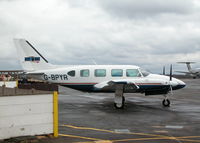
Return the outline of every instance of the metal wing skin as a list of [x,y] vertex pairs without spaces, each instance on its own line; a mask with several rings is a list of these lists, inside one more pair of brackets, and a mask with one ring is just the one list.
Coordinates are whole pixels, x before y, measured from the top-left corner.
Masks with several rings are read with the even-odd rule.
[[111,92],[116,91],[117,85],[122,85],[123,87],[124,92],[137,92],[135,91],[139,89],[139,85],[138,87],[134,82],[121,80],[110,80],[112,81],[107,81],[99,83],[95,85],[94,86],[95,90],[98,91],[102,91],[107,92],[105,91],[109,92],[109,91]]
[[191,74],[191,72],[181,71],[174,71],[176,72],[188,74]]

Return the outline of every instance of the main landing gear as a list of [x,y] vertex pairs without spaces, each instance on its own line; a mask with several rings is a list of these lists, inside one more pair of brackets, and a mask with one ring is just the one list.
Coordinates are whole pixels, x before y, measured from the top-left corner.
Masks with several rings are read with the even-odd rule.
[[124,108],[125,98],[123,95],[124,89],[124,85],[122,84],[118,84],[117,83],[115,92],[114,107],[117,109],[123,109]]
[[114,103],[114,107],[117,109],[123,109],[125,104],[125,98],[126,97],[122,96],[122,102],[120,103]]

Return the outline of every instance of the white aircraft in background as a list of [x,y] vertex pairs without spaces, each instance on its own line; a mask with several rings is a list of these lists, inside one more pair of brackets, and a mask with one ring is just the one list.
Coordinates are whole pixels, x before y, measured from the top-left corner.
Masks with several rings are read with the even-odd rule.
[[198,68],[192,69],[190,64],[196,63],[194,62],[179,62],[177,63],[186,64],[187,65],[188,71],[189,72],[185,71],[175,71],[181,73],[185,73],[186,75],[190,75],[191,76],[195,79],[196,78],[200,78],[200,68]]
[[159,75],[157,74],[152,74],[144,70],[137,66],[131,65],[71,65],[63,66],[53,65],[48,62],[29,42],[23,39],[15,39],[14,41],[18,51],[21,64],[25,72],[25,74],[33,78],[54,83],[71,88],[78,90],[89,92],[104,92],[106,93],[111,92],[115,92],[114,106],[119,109],[124,107],[125,99],[123,95],[125,93],[142,93],[146,95],[164,95],[165,97],[162,103],[164,107],[165,106],[170,106],[170,101],[167,96],[169,92],[185,87],[185,83],[182,81],[172,77],[172,67],[171,65],[170,76]]

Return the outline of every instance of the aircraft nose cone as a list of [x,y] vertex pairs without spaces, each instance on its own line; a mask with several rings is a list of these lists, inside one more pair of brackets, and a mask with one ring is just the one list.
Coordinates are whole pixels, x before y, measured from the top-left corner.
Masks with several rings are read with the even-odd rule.
[[185,87],[186,85],[183,81],[176,79],[177,84],[175,84],[177,85],[172,88],[175,90],[180,89]]
[[181,88],[184,88],[186,85],[183,81],[179,80],[179,84],[177,85]]

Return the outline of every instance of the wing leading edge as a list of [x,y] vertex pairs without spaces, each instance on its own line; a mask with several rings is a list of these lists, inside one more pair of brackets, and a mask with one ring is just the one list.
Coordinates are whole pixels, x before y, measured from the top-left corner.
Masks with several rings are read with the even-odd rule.
[[134,82],[127,81],[113,80],[112,81],[108,81],[99,83],[95,85],[94,86],[95,90],[103,91],[110,90],[116,91],[117,85],[123,85],[124,89],[124,90],[128,91],[132,91],[133,92],[139,89],[139,85],[138,87]]

